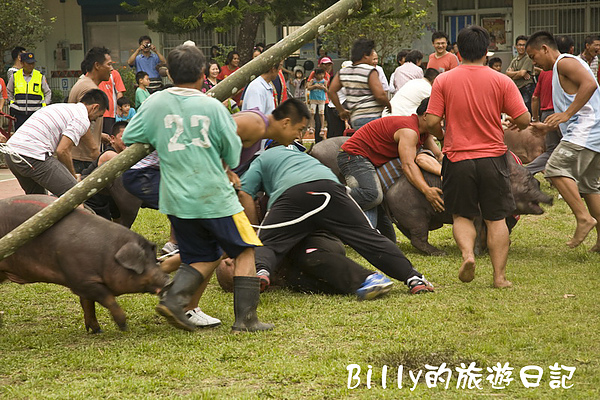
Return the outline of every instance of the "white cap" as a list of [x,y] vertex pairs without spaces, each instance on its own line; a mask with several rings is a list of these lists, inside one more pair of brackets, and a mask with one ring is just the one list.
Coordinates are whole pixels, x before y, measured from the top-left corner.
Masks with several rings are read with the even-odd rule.
[[181,45],[186,46],[191,46],[195,47],[196,46],[195,42],[191,40],[188,40],[186,41]]

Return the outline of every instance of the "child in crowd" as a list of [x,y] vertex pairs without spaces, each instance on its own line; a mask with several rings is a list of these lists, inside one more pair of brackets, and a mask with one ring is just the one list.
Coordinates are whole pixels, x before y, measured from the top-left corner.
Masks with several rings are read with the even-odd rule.
[[150,84],[150,79],[148,73],[142,71],[136,72],[136,82],[138,86],[136,90],[135,99],[136,109],[140,107],[143,102],[150,96],[150,94],[147,88]]
[[135,109],[131,107],[131,101],[125,96],[118,99],[117,102],[116,122],[123,121],[130,121],[136,113]]
[[488,65],[489,67],[499,72],[502,72],[502,60],[498,57],[494,57],[490,59],[489,58]]
[[327,88],[325,80],[325,71],[321,68],[317,68],[315,71],[314,77],[310,82],[307,88],[310,91],[309,96],[309,101],[311,113],[310,127],[314,132],[314,117],[318,112],[321,122],[321,131],[320,135],[324,137],[325,129],[324,109],[326,100],[326,93]]
[[304,69],[300,66],[296,66],[294,69],[294,77],[288,82],[288,86],[290,89],[293,98],[306,102],[306,80],[304,76]]

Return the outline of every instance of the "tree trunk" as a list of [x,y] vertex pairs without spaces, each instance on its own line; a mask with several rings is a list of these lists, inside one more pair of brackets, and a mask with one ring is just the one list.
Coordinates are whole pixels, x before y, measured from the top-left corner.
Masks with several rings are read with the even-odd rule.
[[266,15],[263,13],[246,13],[244,16],[239,29],[236,49],[240,54],[241,63],[244,64],[251,60],[257,34],[259,24]]
[[[43,232],[86,200],[98,192],[149,153],[153,149],[147,144],[134,144],[114,158],[97,169],[89,176],[47,207],[37,213],[11,232],[0,239],[0,261],[8,257],[15,252],[18,248]],[[341,0],[314,18],[302,27],[245,65],[236,72],[211,89],[208,94],[222,101],[233,95],[257,76],[266,71],[281,60],[324,31],[347,17],[361,7],[361,0]]]

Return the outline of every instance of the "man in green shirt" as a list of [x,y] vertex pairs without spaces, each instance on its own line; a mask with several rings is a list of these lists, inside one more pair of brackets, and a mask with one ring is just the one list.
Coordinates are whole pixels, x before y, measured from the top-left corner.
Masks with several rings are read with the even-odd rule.
[[517,56],[513,58],[506,71],[506,75],[513,79],[521,94],[529,112],[531,113],[531,101],[535,87],[534,77],[535,73],[533,63],[524,50],[528,37],[523,35],[521,35],[516,38],[515,45],[517,52]]
[[196,328],[189,320],[184,311],[195,291],[217,266],[224,251],[235,260],[234,297],[235,320],[232,331],[255,331],[272,329],[273,325],[260,322],[256,313],[259,297],[259,278],[255,276],[254,259],[254,247],[262,246],[244,214],[235,192],[226,175],[223,162],[232,168],[238,165],[242,145],[231,116],[218,100],[208,97],[201,92],[204,76],[205,57],[195,46],[178,46],[168,56],[168,68],[175,86],[150,96],[125,131],[123,137],[124,144],[149,143],[155,148],[161,161],[161,180],[159,194],[159,210],[168,215],[178,240],[182,263],[171,284],[155,309],[175,327],[191,331]]

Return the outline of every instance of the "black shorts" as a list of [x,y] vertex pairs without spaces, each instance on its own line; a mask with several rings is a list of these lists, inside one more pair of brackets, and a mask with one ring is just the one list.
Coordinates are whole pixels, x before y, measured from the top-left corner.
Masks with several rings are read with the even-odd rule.
[[510,186],[510,173],[507,158],[507,154],[497,157],[491,157],[453,162],[444,157],[442,167],[442,174],[443,178],[442,185],[445,207],[448,212],[467,218],[473,218],[481,214],[485,220],[494,221],[504,219],[513,213],[516,208]]

